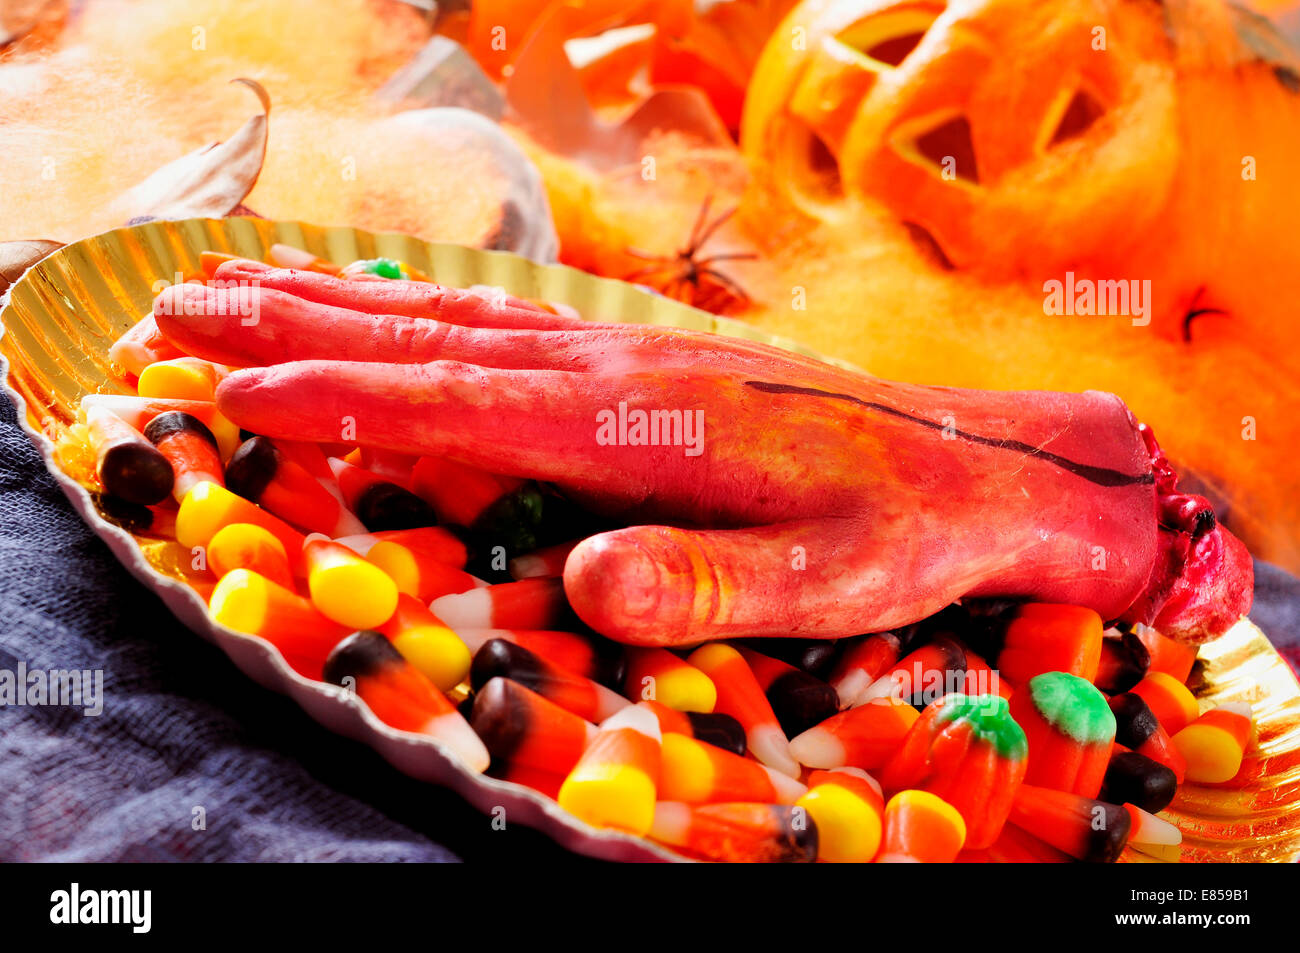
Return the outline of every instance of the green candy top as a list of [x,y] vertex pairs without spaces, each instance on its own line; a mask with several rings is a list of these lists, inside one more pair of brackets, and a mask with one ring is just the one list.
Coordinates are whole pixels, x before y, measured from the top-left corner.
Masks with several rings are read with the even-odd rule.
[[1048,672],[1029,679],[1028,688],[1034,707],[1046,722],[1079,744],[1104,743],[1113,740],[1116,732],[1116,720],[1104,696],[1093,684],[1082,678],[1064,672]]
[[379,258],[367,262],[364,270],[368,273],[391,279],[401,279],[403,275],[401,267],[396,261],[385,258]]
[[962,694],[949,694],[937,703],[936,719],[941,722],[954,721],[965,721],[971,725],[976,738],[992,746],[1000,757],[1013,761],[1023,760],[1027,754],[1027,739],[1022,729],[1011,717],[1007,700],[999,695],[987,695],[970,696]]

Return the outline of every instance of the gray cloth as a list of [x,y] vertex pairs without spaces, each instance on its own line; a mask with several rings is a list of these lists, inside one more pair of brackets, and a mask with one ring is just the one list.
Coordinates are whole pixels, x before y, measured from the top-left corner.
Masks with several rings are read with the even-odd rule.
[[1250,615],[1253,620],[1287,659],[1295,672],[1300,673],[1300,579],[1272,565],[1255,561],[1255,601]]

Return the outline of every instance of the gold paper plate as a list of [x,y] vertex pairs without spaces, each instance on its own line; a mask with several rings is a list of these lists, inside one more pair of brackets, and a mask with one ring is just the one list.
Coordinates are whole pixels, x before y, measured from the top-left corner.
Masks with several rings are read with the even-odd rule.
[[[514,294],[570,304],[591,320],[680,326],[763,341],[817,358],[809,349],[610,279],[598,278],[567,267],[540,265],[512,255],[428,242],[404,235],[243,218],[151,223],[113,231],[67,246],[34,267],[13,287],[1,316],[0,353],[7,361],[6,389],[50,470],[76,508],[136,577],[157,592],[183,622],[221,647],[241,669],[262,685],[288,694],[329,729],[367,742],[405,774],[452,787],[483,811],[503,806],[511,820],[539,828],[571,850],[614,860],[666,860],[676,856],[644,840],[588,827],[535,791],[468,772],[434,740],[388,729],[344,690],[296,675],[267,643],[214,625],[196,592],[167,573],[153,548],[142,550],[137,539],[100,516],[89,494],[54,463],[52,441],[75,417],[79,399],[88,392],[126,392],[110,371],[106,353],[112,342],[150,308],[157,283],[198,269],[200,252],[211,249],[266,261],[271,244],[286,243],[339,263],[380,256],[401,260],[445,283],[500,285]],[[1259,735],[1236,782],[1219,786],[1183,785],[1175,802],[1162,815],[1184,830],[1183,861],[1294,861],[1300,858],[1300,687],[1287,664],[1252,623],[1244,622],[1201,652],[1203,675],[1195,687],[1203,709],[1225,701],[1251,702]],[[1130,849],[1124,860],[1154,860]]]

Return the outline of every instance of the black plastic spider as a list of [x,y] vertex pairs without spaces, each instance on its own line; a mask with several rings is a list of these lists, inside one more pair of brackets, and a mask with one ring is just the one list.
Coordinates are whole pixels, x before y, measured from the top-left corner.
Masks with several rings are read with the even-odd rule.
[[[653,263],[626,276],[624,280],[635,282],[660,273],[666,277],[662,284],[650,283],[653,288],[665,296],[699,307],[707,307],[706,302],[714,304],[709,310],[721,310],[731,303],[728,298],[741,302],[750,301],[749,296],[737,282],[714,267],[718,262],[756,259],[755,253],[731,253],[700,257],[702,246],[738,211],[734,206],[711,221],[707,221],[713,198],[711,194],[704,201],[685,246],[674,255],[657,255],[631,248],[627,248],[627,255]],[[721,291],[724,296],[721,302],[715,301]]]

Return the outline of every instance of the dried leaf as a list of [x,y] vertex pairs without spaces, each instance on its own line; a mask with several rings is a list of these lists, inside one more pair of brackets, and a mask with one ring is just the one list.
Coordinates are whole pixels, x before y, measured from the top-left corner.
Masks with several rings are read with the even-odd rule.
[[46,240],[20,240],[0,243],[0,295],[5,294],[27,269],[63,246],[61,242]]
[[223,217],[239,205],[252,189],[261,171],[266,151],[270,99],[265,89],[254,80],[242,78],[231,81],[245,84],[256,93],[264,112],[248,120],[230,139],[204,147],[164,166],[119,197],[111,206],[115,218],[125,223],[151,219],[178,219],[194,217]]
[[566,34],[558,16],[552,16],[532,34],[525,49],[518,55],[506,86],[506,100],[515,122],[538,144],[549,150],[581,161],[595,169],[606,169],[636,161],[642,154],[642,144],[652,133],[678,132],[708,145],[731,145],[730,135],[706,96],[697,89],[661,89],[646,97],[622,122],[610,123],[598,118],[586,97],[578,75],[565,51]]

